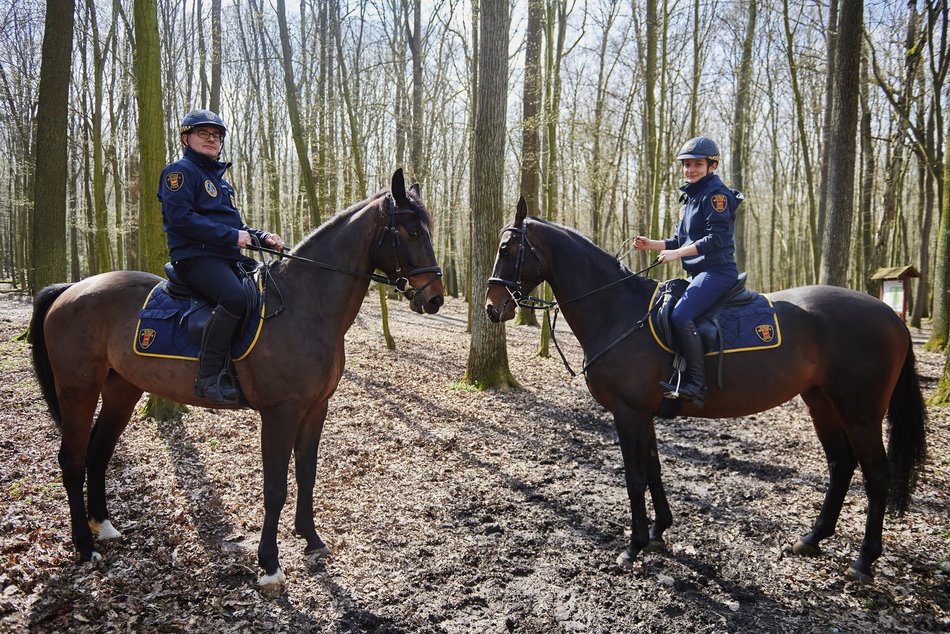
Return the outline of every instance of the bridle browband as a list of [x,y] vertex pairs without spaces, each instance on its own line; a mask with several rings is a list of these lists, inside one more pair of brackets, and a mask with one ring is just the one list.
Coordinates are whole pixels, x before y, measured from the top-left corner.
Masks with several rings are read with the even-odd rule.
[[[568,362],[557,341],[555,334],[555,326],[560,306],[586,298],[644,273],[661,264],[658,258],[648,266],[636,272],[633,272],[605,285],[570,299],[561,301],[551,301],[525,294],[522,288],[522,272],[525,251],[529,250],[543,267],[544,262],[540,254],[528,238],[525,227],[507,226],[500,231],[502,236],[507,230],[520,236],[520,247],[515,263],[515,281],[497,277],[490,277],[487,282],[488,285],[504,286],[509,294],[499,313],[504,314],[509,303],[513,300],[519,307],[531,310],[543,309],[548,323],[550,335],[563,364],[573,378],[577,375]],[[622,334],[614,341],[583,364],[580,372],[585,374],[592,364],[624,339],[643,327],[653,307],[651,306],[635,326]],[[555,315],[552,322],[550,315],[550,309],[554,309]],[[617,260],[621,257],[618,251]]]

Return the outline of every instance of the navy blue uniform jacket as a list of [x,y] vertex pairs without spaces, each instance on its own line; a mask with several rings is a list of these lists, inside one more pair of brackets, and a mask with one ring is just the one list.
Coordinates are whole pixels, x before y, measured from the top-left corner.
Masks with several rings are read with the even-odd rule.
[[257,237],[263,245],[268,232],[249,228],[243,221],[234,203],[234,188],[222,177],[231,164],[211,159],[186,147],[183,158],[166,166],[162,172],[157,195],[162,204],[163,228],[167,235],[170,258],[172,262],[199,256],[216,256],[236,260],[242,257],[237,241],[239,231],[244,230]]
[[742,193],[727,188],[717,174],[711,173],[694,183],[683,185],[680,200],[684,204],[675,236],[664,241],[667,251],[695,243],[699,255],[682,258],[683,267],[692,278],[704,271],[713,271],[736,275],[734,231],[737,208],[743,199]]

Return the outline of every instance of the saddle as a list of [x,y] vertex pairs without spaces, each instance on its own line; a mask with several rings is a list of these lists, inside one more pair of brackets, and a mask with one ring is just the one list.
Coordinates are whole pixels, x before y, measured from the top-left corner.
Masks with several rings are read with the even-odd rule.
[[[181,317],[181,322],[186,322],[189,337],[192,342],[200,346],[203,330],[215,305],[212,300],[191,290],[177,274],[172,264],[169,262],[164,265],[164,270],[167,280],[161,284],[162,290],[173,298],[181,300],[190,300],[190,306]],[[254,260],[238,261],[236,265],[245,292],[246,306],[245,316],[235,333],[243,332],[259,310],[262,292],[256,279],[260,265]]]
[[[747,273],[742,273],[733,287],[718,301],[694,321],[701,338],[706,355],[718,354],[719,358],[717,377],[719,387],[722,387],[723,363],[724,353],[755,350],[778,347],[781,341],[776,312],[768,298],[745,287]],[[649,320],[655,337],[661,346],[672,352],[676,349],[671,317],[673,308],[688,286],[688,281],[684,279],[673,279],[659,285]],[[673,365],[680,369],[686,365],[677,354]]]

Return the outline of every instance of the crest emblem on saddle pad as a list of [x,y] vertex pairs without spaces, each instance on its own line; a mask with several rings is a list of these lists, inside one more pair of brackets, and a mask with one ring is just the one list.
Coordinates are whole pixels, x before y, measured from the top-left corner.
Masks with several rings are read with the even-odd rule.
[[204,187],[207,193],[212,197],[217,197],[218,193],[216,188],[213,183],[209,180],[204,180]]
[[712,208],[717,212],[722,212],[726,209],[727,205],[727,197],[723,194],[717,194],[712,196],[710,200]]
[[156,334],[156,330],[149,328],[143,328],[139,333],[139,344],[142,349],[147,349],[154,342]]
[[772,325],[768,324],[763,324],[755,327],[755,333],[762,341],[767,343],[772,341],[774,337],[774,329]]
[[183,181],[183,174],[180,172],[171,172],[166,174],[165,181],[167,188],[171,191],[178,191],[182,187]]

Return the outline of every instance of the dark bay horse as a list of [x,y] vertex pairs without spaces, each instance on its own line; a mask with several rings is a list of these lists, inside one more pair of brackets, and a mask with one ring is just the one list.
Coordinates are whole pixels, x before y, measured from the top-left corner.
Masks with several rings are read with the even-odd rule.
[[[829,464],[830,484],[815,525],[793,546],[797,554],[818,554],[820,541],[833,534],[855,467],[861,465],[868,502],[864,539],[858,556],[847,572],[863,582],[872,578],[872,565],[882,552],[882,529],[888,498],[896,511],[904,511],[925,456],[925,409],[917,378],[909,331],[890,307],[868,295],[839,287],[809,286],[768,294],[777,310],[783,341],[779,348],[725,355],[723,389],[712,379],[704,408],[683,404],[683,415],[713,418],[743,416],[768,410],[800,394],[806,403]],[[658,381],[670,378],[673,357],[655,342],[648,327],[628,331],[646,316],[657,282],[633,274],[613,257],[572,229],[527,216],[522,199],[512,225],[504,227],[485,301],[486,314],[494,323],[514,318],[516,303],[542,281],[549,282],[565,318],[592,364],[586,368],[587,385],[594,398],[613,414],[621,448],[632,518],[631,540],[617,562],[629,565],[646,546],[662,546],[662,533],[673,521],[661,480],[653,420],[664,399]],[[649,487],[656,517],[649,529],[644,496]],[[887,453],[882,442],[882,422],[886,413],[890,428]],[[714,376],[716,357],[707,358],[707,376]]]
[[[409,299],[414,312],[436,314],[443,302],[443,288],[431,241],[432,219],[420,196],[418,184],[407,190],[401,169],[393,175],[391,187],[337,214],[305,238],[290,254],[298,259],[284,259],[271,266],[269,289],[279,288],[284,310],[267,321],[251,354],[235,365],[248,404],[260,412],[265,516],[257,557],[264,572],[258,583],[272,587],[286,580],[278,561],[277,533],[279,516],[286,499],[289,462],[293,451],[298,489],[295,518],[295,532],[306,539],[306,555],[315,556],[329,552],[314,526],[313,497],[319,444],[328,406],[344,370],[344,336],[360,309],[374,270],[380,269]],[[82,561],[99,558],[92,538],[106,539],[121,536],[110,523],[106,502],[105,472],[116,445],[141,395],[146,391],[185,404],[220,407],[192,395],[197,365],[190,361],[140,357],[132,352],[138,313],[150,291],[161,279],[148,273],[123,271],[96,275],[78,283],[49,286],[36,296],[31,327],[35,371],[52,415],[63,432],[59,458],[70,508],[73,541]],[[279,307],[276,293],[267,294],[268,312]],[[88,516],[82,489],[88,474]],[[99,416],[93,420],[101,395]]]

